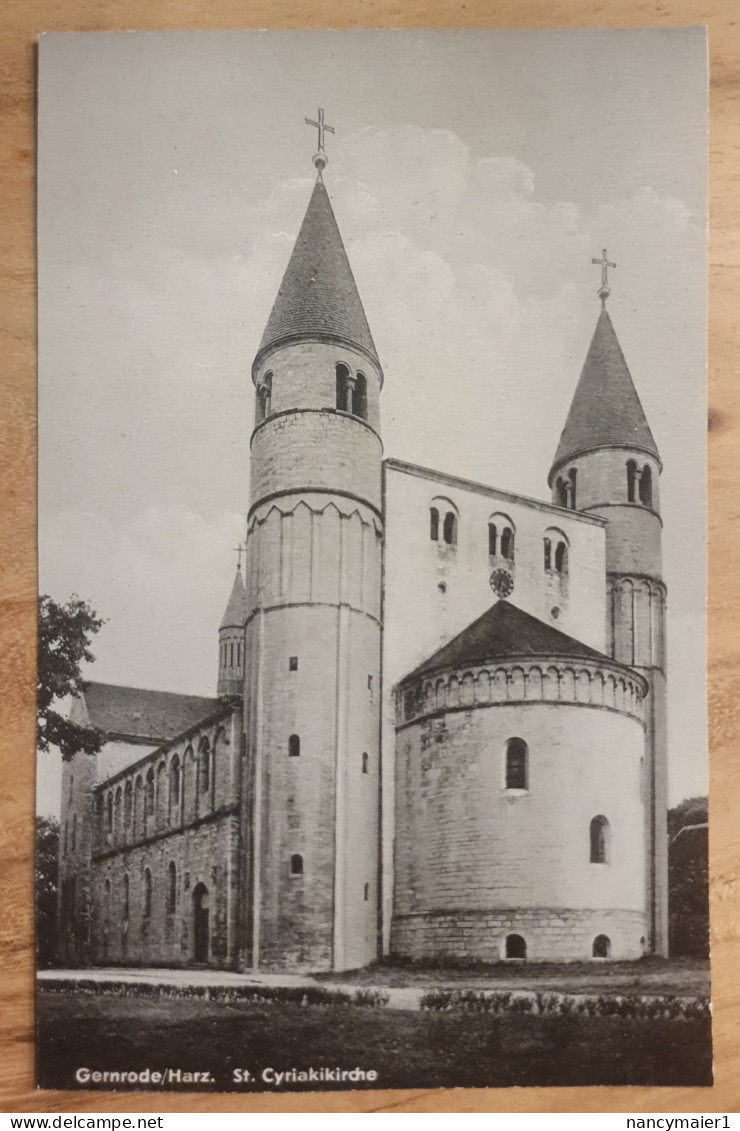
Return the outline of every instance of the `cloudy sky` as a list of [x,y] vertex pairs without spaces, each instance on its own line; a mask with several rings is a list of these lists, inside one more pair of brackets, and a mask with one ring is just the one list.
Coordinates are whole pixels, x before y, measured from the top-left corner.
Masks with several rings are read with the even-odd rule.
[[[386,454],[547,499],[546,476],[597,317],[599,272],[590,262],[605,247],[616,264],[609,309],[665,464],[661,487],[669,605],[671,800],[702,791],[706,787],[703,689],[704,567],[706,73],[703,31],[686,28],[663,31],[257,33],[253,32],[93,33],[44,36],[40,48],[39,167],[40,588],[61,600],[79,592],[106,619],[89,676],[106,681],[207,694],[215,690],[218,623],[229,592],[248,499],[248,450],[254,398],[249,369],[312,189],[315,134],[302,120],[323,106],[336,134],[327,140],[330,162],[325,178],[387,378],[381,402]],[[53,807],[54,785],[47,758],[42,808]]]

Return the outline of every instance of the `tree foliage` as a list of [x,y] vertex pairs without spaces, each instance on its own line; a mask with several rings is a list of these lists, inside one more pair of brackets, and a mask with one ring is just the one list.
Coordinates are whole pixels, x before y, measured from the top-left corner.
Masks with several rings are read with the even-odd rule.
[[95,661],[90,649],[90,638],[98,632],[103,622],[86,602],[74,595],[66,604],[59,604],[46,594],[39,598],[38,637],[37,716],[37,745],[39,750],[46,751],[51,745],[60,749],[63,759],[70,759],[76,752],[98,753],[106,736],[96,728],[79,725],[55,711],[52,705],[70,695],[80,695],[85,686],[81,673],[81,663]]
[[36,933],[37,957],[39,968],[53,965],[56,946],[56,922],[58,883],[59,822],[52,816],[37,816],[36,821],[35,890],[36,896]]
[[[707,800],[704,796],[686,799],[668,812],[669,844],[669,946],[671,954],[707,957],[709,952],[709,894],[708,871],[708,840],[705,826],[707,821]],[[691,826],[691,831],[678,836],[680,830]]]

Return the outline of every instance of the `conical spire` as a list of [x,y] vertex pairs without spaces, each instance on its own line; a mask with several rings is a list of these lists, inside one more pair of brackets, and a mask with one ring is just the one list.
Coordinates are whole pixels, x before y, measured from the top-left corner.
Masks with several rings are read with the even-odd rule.
[[248,613],[246,588],[242,575],[240,564],[237,569],[235,579],[226,609],[219,628],[221,630],[233,627],[243,628]]
[[637,449],[653,455],[659,460],[659,453],[603,299],[602,308],[560,440],[550,475],[562,464],[580,454],[600,448],[616,447]]
[[377,353],[326,189],[319,173],[299,234],[265,329],[255,363],[257,367],[265,351],[279,344],[300,340],[331,340],[361,349],[379,367]]

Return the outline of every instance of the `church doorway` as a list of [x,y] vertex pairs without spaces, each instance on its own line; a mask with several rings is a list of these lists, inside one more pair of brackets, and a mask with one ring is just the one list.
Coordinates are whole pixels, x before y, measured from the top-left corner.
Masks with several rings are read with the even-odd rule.
[[199,883],[193,890],[193,922],[194,956],[195,962],[204,963],[209,960],[209,897],[208,890],[203,883]]

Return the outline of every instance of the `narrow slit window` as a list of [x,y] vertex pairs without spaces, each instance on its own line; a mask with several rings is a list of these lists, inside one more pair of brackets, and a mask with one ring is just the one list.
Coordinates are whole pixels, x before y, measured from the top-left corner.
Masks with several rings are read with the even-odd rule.
[[508,740],[506,748],[506,788],[513,790],[528,790],[528,748],[526,743],[522,738],[515,737]]
[[289,735],[288,746],[288,752],[290,757],[296,757],[300,756],[300,737],[295,734]]
[[362,773],[366,775],[369,771],[369,757],[367,752],[363,752],[362,757]]
[[293,672],[298,670],[298,656],[291,656],[289,659],[289,671]]
[[439,541],[439,511],[435,506],[430,509],[430,539],[434,541]]
[[451,545],[455,545],[457,541],[457,518],[453,511],[448,511],[445,516],[443,528],[443,539],[446,544]]
[[490,556],[495,556],[497,549],[497,529],[495,524],[489,522],[488,527],[488,551]]

